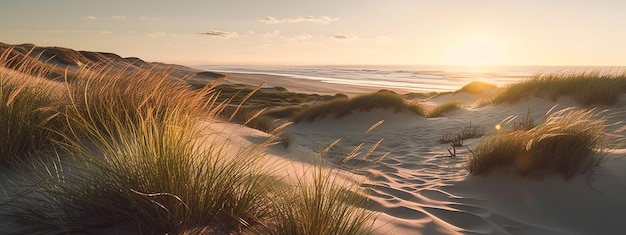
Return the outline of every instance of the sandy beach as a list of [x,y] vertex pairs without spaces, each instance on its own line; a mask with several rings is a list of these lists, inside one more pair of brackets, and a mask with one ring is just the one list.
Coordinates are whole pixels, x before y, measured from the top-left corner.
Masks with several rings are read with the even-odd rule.
[[[355,86],[340,84],[326,83],[318,80],[306,79],[299,79],[283,76],[263,74],[231,73],[225,73],[226,77],[225,83],[236,84],[258,85],[264,83],[266,87],[281,87],[285,88],[291,92],[324,95],[334,95],[340,93],[352,96],[360,94],[375,92],[383,88],[380,87],[370,86]],[[412,92],[406,89],[392,89],[395,91],[402,93]]]
[[[486,135],[496,132],[495,126],[512,115],[523,116],[529,109],[537,120],[544,120],[547,112],[580,105],[568,98],[561,98],[554,101],[535,97],[528,97],[513,104],[489,105],[479,108],[475,102],[481,99],[482,95],[458,93],[443,95],[422,101],[430,106],[456,100],[461,102],[463,108],[438,118],[424,118],[408,112],[397,113],[384,109],[353,113],[340,119],[326,118],[291,125],[288,130],[294,134],[295,144],[291,149],[308,149],[315,152],[337,139],[343,139],[327,157],[330,162],[340,162],[343,156],[359,143],[372,144],[380,139],[384,139],[371,159],[351,162],[340,167],[350,173],[367,177],[363,184],[369,193],[368,197],[374,202],[377,214],[374,222],[377,234],[615,234],[622,230],[622,221],[619,215],[626,206],[626,161],[623,157],[626,149],[615,149],[599,167],[589,173],[577,175],[568,180],[554,174],[541,179],[523,178],[514,174],[503,174],[495,173],[485,176],[473,176],[467,171],[465,166],[469,153],[464,146],[456,157],[451,157],[447,150],[450,145],[437,143],[441,136],[469,125],[484,127]],[[290,81],[284,87],[306,89],[311,92],[367,93],[376,88],[338,86],[306,80],[283,78],[271,76],[276,81]],[[626,99],[622,98],[615,106],[599,106],[612,115],[609,121],[615,122],[626,119]],[[235,75],[237,82],[253,84],[271,77],[252,75]],[[475,148],[482,139],[477,138],[464,141],[464,145],[471,149]],[[382,119],[384,123],[369,134],[364,134],[368,127]],[[283,158],[296,158],[302,155],[295,151],[279,154]],[[384,153],[390,153],[379,162],[373,160]],[[279,82],[268,86],[283,85]]]

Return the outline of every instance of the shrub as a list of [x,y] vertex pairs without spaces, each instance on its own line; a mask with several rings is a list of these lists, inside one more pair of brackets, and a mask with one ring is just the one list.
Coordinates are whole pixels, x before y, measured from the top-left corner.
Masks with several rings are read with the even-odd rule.
[[471,121],[468,126],[462,128],[461,130],[456,133],[448,133],[444,134],[440,140],[438,142],[443,144],[447,143],[451,143],[457,147],[463,146],[462,145],[463,140],[469,139],[478,138],[482,137],[484,134],[484,127],[476,126],[472,126],[472,125]]
[[606,117],[601,117],[592,110],[587,111],[566,109],[549,115],[544,122],[529,130],[521,130],[500,133],[482,140],[479,145],[474,151],[474,155],[469,159],[468,168],[470,172],[477,175],[487,173],[497,168],[508,166],[512,166],[522,175],[543,175],[549,173],[557,173],[569,178],[580,172],[589,171],[603,160],[603,154],[607,145],[608,135],[605,131],[605,123]]
[[540,74],[535,75],[528,80],[508,86],[504,91],[494,97],[492,101],[496,104],[507,102],[514,102],[525,96],[530,95],[546,96],[549,98],[556,99],[562,96],[571,96],[574,100],[583,105],[600,104],[613,104],[626,89],[626,73],[612,73],[596,71],[588,71],[590,72],[566,73]]
[[513,130],[518,131],[526,131],[531,129],[535,127],[536,126],[534,117],[532,117],[532,113],[529,107],[525,116],[526,117],[522,117],[518,122],[514,122],[513,125]]

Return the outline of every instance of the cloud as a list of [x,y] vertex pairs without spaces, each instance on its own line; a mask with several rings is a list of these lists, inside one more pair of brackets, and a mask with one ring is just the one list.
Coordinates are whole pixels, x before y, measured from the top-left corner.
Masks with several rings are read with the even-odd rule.
[[103,34],[112,34],[112,32],[111,31],[101,30],[96,33]]
[[301,33],[291,37],[280,37],[287,42],[294,43],[308,43],[308,40],[314,37],[311,34],[307,33]]
[[86,17],[82,17],[82,19],[92,20],[96,20],[98,18],[95,16],[84,16]]
[[271,24],[281,23],[281,21],[274,17],[268,16],[264,17],[263,17],[258,20],[262,22],[264,23]]
[[338,18],[331,18],[327,16],[314,17],[309,15],[305,15],[303,16],[299,16],[296,18],[286,18],[280,19],[270,16],[266,16],[259,19],[259,21],[260,21],[267,24],[288,23],[296,23],[307,22],[311,23],[328,24],[334,21],[336,21],[340,19]]
[[164,36],[166,34],[163,32],[154,31],[150,31],[144,34],[148,36],[148,37],[155,38],[160,36]]
[[262,34],[261,35],[262,37],[268,39],[274,38],[280,35],[280,31],[276,30],[272,31],[274,32],[270,32]]
[[120,20],[126,19],[126,16],[112,16],[111,18],[113,19]]
[[302,33],[296,36],[295,37],[296,40],[300,41],[304,41],[309,39],[313,36],[307,33]]
[[359,36],[348,34],[337,34],[330,37],[337,40],[348,40],[357,39],[358,37]]
[[198,34],[205,35],[215,37],[231,38],[235,38],[239,36],[236,32],[232,32],[213,30],[211,30],[206,32],[200,33]]

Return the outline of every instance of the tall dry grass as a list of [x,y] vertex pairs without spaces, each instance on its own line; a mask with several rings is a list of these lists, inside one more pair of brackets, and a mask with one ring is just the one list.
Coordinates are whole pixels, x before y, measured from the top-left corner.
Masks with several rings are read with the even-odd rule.
[[589,171],[599,164],[604,158],[604,153],[609,145],[609,139],[613,136],[606,131],[606,116],[593,110],[584,110],[564,109],[548,116],[546,120],[533,128],[500,133],[482,140],[469,159],[468,168],[472,174],[485,174],[499,168],[510,168],[522,175],[529,176],[542,176],[548,174],[561,174],[566,178],[570,178],[579,173]]
[[372,231],[371,218],[375,215],[372,211],[367,209],[371,204],[361,188],[352,182],[346,182],[340,179],[337,171],[330,170],[321,165],[312,170],[312,179],[298,178],[298,182],[295,187],[289,187],[280,191],[276,196],[274,215],[275,219],[269,229],[270,234],[367,234]]
[[269,184],[265,167],[257,163],[262,155],[260,148],[244,147],[233,153],[222,142],[212,141],[203,147],[198,146],[198,139],[207,139],[198,123],[214,118],[224,105],[213,103],[215,95],[210,89],[194,90],[179,81],[169,81],[167,76],[161,73],[154,74],[144,71],[128,75],[102,70],[95,72],[88,71],[68,85],[70,104],[64,113],[70,131],[57,133],[63,138],[57,140],[61,157],[50,162],[42,162],[33,169],[37,190],[29,199],[39,198],[44,205],[22,205],[23,210],[16,212],[23,221],[74,231],[97,224],[109,224],[128,223],[144,233],[179,232],[209,224],[224,225],[226,230],[242,228],[257,223],[266,211],[265,193]]
[[58,119],[58,110],[62,105],[61,89],[57,83],[38,78],[37,74],[45,73],[46,70],[32,71],[31,66],[37,59],[25,59],[19,62],[21,66],[14,70],[6,69],[7,64],[13,62],[16,58],[9,57],[11,50],[6,50],[0,57],[0,157],[0,165],[8,167],[29,160],[32,154],[50,148],[49,138],[53,135],[54,130],[63,129]]
[[556,99],[562,96],[569,96],[579,103],[584,105],[599,104],[613,104],[626,90],[626,72],[617,73],[611,72],[591,71],[585,72],[556,73],[544,74],[538,74],[533,76],[529,79],[509,86],[499,94],[494,97],[492,101],[496,104],[507,102],[514,102],[528,95],[535,95],[552,99]]
[[[312,234],[326,233],[333,234],[366,233],[368,229],[364,222],[372,214],[364,211],[363,197],[355,197],[345,185],[338,183],[320,167],[311,184],[305,180],[285,188],[268,175],[273,172],[262,163],[263,147],[272,142],[273,138],[254,146],[239,146],[233,149],[216,133],[203,128],[203,123],[211,123],[224,109],[229,101],[217,102],[219,93],[209,87],[196,91],[180,80],[173,80],[162,71],[120,71],[105,67],[91,66],[96,69],[79,71],[61,88],[65,97],[57,115],[66,129],[46,129],[52,133],[56,154],[43,155],[31,164],[20,168],[24,173],[21,177],[28,181],[28,190],[17,194],[1,204],[2,214],[24,226],[19,232],[38,232],[54,230],[64,233],[78,233],[107,228],[125,227],[142,234],[165,233],[191,233],[198,231],[238,232],[244,230],[254,233],[288,233],[292,231],[303,231]],[[26,100],[44,95],[37,93],[24,93]],[[34,132],[37,139],[47,137]],[[286,230],[285,222],[295,230]],[[277,196],[278,191],[291,193]],[[23,116],[27,121],[36,117]]]
[[[274,210],[274,218],[268,230],[270,234],[344,234],[349,235],[370,234],[373,230],[372,218],[376,214],[371,210],[372,204],[365,195],[365,190],[353,181],[342,177],[342,173],[338,168],[328,167],[323,159],[342,139],[338,139],[320,152],[318,164],[309,171],[300,176],[296,176],[296,185],[288,185],[275,191]],[[360,155],[361,143],[347,156],[343,159],[342,164]],[[378,143],[372,146],[362,159],[367,158],[377,147],[383,139],[380,139]],[[382,122],[382,120],[368,129],[366,133],[378,127]],[[384,154],[379,160],[385,156]]]

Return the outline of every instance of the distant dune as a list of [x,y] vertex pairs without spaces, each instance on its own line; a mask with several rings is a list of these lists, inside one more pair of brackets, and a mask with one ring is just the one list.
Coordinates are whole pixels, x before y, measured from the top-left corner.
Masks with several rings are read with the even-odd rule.
[[108,68],[131,71],[137,68],[141,68],[150,67],[158,69],[171,69],[170,76],[181,79],[195,80],[189,83],[196,84],[207,79],[217,79],[225,76],[218,73],[203,71],[180,65],[160,63],[161,62],[147,62],[137,57],[122,57],[114,53],[105,52],[77,51],[72,49],[60,47],[40,47],[33,44],[25,44],[11,45],[0,42],[0,55],[7,50],[11,50],[8,56],[11,62],[5,67],[14,69],[18,68],[25,57],[36,58],[39,67],[44,68],[50,71],[49,78],[57,78],[62,77],[66,69],[73,71],[89,66],[100,65],[105,65],[109,66]]

